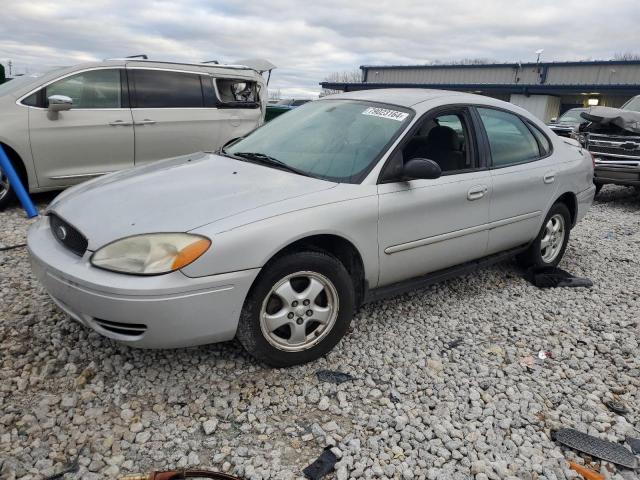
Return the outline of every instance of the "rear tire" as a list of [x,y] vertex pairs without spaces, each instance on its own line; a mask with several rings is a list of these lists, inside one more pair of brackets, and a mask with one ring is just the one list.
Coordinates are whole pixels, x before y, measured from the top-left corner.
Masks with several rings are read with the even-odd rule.
[[517,256],[518,263],[524,268],[556,267],[561,260],[567,247],[570,234],[571,218],[570,213],[567,207],[564,203],[556,203],[550,209],[542,225],[540,232],[536,238],[526,251]]
[[304,251],[286,255],[266,265],[246,298],[238,325],[237,338],[247,351],[258,360],[275,367],[286,367],[311,361],[321,357],[333,348],[347,332],[355,310],[355,293],[352,279],[342,263],[334,257],[322,252]]

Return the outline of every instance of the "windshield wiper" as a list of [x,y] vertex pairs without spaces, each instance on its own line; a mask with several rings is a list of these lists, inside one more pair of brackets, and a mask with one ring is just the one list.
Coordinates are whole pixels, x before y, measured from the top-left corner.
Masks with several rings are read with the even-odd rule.
[[306,172],[293,167],[278,159],[268,155],[262,153],[256,152],[234,152],[233,155],[255,161],[272,165],[277,167],[300,175],[307,176],[312,176]]

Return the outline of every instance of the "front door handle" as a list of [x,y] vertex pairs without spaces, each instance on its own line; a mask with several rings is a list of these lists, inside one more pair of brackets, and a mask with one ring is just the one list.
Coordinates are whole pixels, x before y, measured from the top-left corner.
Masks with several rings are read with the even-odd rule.
[[156,122],[156,121],[148,119],[145,119],[139,122],[135,122],[134,125],[146,125],[155,124]]
[[472,201],[480,199],[487,193],[488,189],[489,188],[485,185],[477,185],[472,187],[468,190],[467,197],[468,201]]
[[112,126],[130,126],[134,124],[130,122],[126,122],[122,120],[118,120],[110,122],[109,121],[109,125]]
[[543,178],[543,182],[546,184],[550,184],[554,182],[555,180],[555,172],[549,172],[545,174]]

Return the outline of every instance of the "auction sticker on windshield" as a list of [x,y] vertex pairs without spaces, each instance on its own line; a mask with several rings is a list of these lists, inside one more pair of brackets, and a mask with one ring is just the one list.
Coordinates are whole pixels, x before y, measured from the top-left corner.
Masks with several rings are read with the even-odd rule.
[[405,120],[409,114],[407,113],[393,110],[375,107],[370,107],[361,113],[364,115],[368,115],[399,121],[401,122]]

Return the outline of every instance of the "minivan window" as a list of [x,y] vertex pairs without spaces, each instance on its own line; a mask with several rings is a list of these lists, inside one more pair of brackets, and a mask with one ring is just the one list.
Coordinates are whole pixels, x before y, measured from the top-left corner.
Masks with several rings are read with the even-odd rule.
[[45,106],[48,106],[47,98],[53,95],[63,95],[71,98],[73,102],[72,109],[121,108],[121,103],[122,97],[121,92],[120,71],[117,69],[99,69],[79,73],[62,79],[45,87]]
[[203,96],[200,75],[180,72],[156,70],[132,69],[129,74],[133,79],[133,83],[135,87],[135,98],[134,107],[141,108],[200,108],[204,106]]
[[405,129],[412,117],[412,111],[399,106],[374,104],[369,102],[348,100],[324,100],[306,104],[278,117],[227,148],[226,152],[240,157],[248,153],[271,157],[311,176],[338,182],[359,183],[370,170],[386,147]]
[[540,153],[537,142],[532,133],[518,116],[499,110],[487,108],[478,108],[479,113],[489,141],[493,167],[499,167],[527,162],[540,157]]

